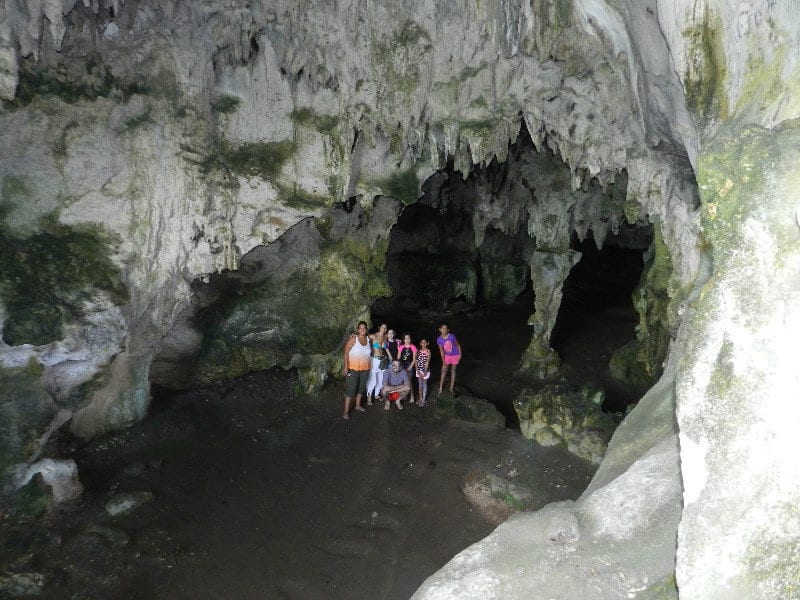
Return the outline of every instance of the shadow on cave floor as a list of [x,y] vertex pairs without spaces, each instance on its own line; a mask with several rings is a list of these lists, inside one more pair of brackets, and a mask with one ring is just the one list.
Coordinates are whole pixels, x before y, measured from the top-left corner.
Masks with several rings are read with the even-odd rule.
[[[533,510],[553,501],[576,498],[587,485],[593,469],[561,448],[542,448],[512,431],[451,421],[428,406],[386,411],[376,405],[344,422],[341,418],[342,383],[337,381],[316,397],[297,395],[297,376],[293,371],[272,370],[227,383],[161,398],[145,422],[72,451],[86,489],[79,505],[60,510],[45,523],[22,523],[2,534],[0,559],[9,564],[17,550],[20,569],[44,573],[47,583],[42,597],[53,599],[301,599],[408,598],[420,584],[459,551],[488,534],[494,526],[483,512],[466,501],[462,488],[475,474],[496,473],[534,490]],[[106,503],[117,495],[150,492],[152,499],[130,513],[112,517],[105,512]]]

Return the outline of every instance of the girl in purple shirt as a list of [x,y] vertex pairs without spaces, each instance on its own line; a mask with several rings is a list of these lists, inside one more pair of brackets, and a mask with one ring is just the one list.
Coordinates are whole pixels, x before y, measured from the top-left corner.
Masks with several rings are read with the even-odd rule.
[[439,328],[440,334],[437,341],[442,361],[442,368],[438,393],[441,394],[443,389],[448,367],[451,368],[450,392],[452,393],[454,387],[456,375],[456,367],[459,363],[461,358],[461,347],[455,335],[449,332],[449,329],[446,323],[442,323]]

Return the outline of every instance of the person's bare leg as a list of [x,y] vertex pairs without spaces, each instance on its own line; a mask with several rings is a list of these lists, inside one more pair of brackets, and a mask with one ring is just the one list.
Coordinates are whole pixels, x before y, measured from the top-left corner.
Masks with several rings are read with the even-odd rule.
[[411,394],[410,390],[407,392],[401,393],[396,402],[397,407],[399,410],[403,410],[402,401],[407,399],[409,398]]
[[456,377],[456,364],[452,364],[454,365],[451,365],[451,374],[450,391],[452,394],[455,383]]
[[387,395],[383,394],[382,397],[385,402],[385,404],[384,408],[387,412],[390,408],[390,402]]
[[344,407],[343,418],[345,419],[349,419],[351,397],[345,395],[344,400]]
[[438,395],[441,395],[442,393],[443,388],[448,368],[448,364],[443,364],[440,378],[440,382],[438,391]]
[[365,408],[361,406],[362,395],[358,394],[357,396],[356,394],[355,405],[355,410],[361,412],[365,411]]

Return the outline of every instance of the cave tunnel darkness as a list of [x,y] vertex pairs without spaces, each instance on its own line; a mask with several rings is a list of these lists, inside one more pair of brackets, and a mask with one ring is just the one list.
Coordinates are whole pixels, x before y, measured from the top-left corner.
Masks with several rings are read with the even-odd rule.
[[[439,324],[444,321],[457,334],[465,352],[457,374],[457,392],[490,400],[505,417],[508,427],[518,428],[519,422],[512,401],[522,387],[535,388],[554,382],[572,386],[595,385],[605,390],[604,412],[622,412],[644,394],[647,386],[631,381],[621,382],[610,375],[609,360],[614,352],[635,340],[639,316],[634,309],[632,295],[642,276],[648,250],[653,242],[653,230],[650,224],[617,223],[614,231],[608,231],[599,249],[590,228],[582,241],[573,230],[569,249],[580,253],[580,260],[571,269],[562,289],[563,297],[549,342],[562,359],[560,373],[540,381],[517,372],[520,358],[531,339],[530,316],[534,306],[534,293],[525,252],[533,245],[524,227],[509,236],[490,224],[479,247],[475,247],[474,214],[477,199],[476,188],[485,182],[502,180],[505,164],[494,161],[484,169],[478,169],[465,179],[450,166],[425,182],[420,200],[404,207],[390,234],[385,271],[393,295],[376,300],[370,309],[373,329],[385,322],[400,337],[409,332],[415,344],[424,336],[434,352],[430,388],[438,385],[440,362],[435,345]],[[522,151],[535,151],[524,124],[509,160]],[[561,161],[546,151],[554,165]]]

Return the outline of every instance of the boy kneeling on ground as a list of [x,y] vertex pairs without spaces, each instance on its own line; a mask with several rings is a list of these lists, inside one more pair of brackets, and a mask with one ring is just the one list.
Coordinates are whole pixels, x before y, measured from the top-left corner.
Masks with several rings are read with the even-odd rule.
[[389,368],[384,372],[383,379],[383,386],[381,391],[381,395],[385,402],[385,410],[390,410],[390,402],[396,402],[396,405],[399,410],[403,410],[402,401],[407,398],[411,390],[408,374],[403,368],[400,360],[393,360]]

